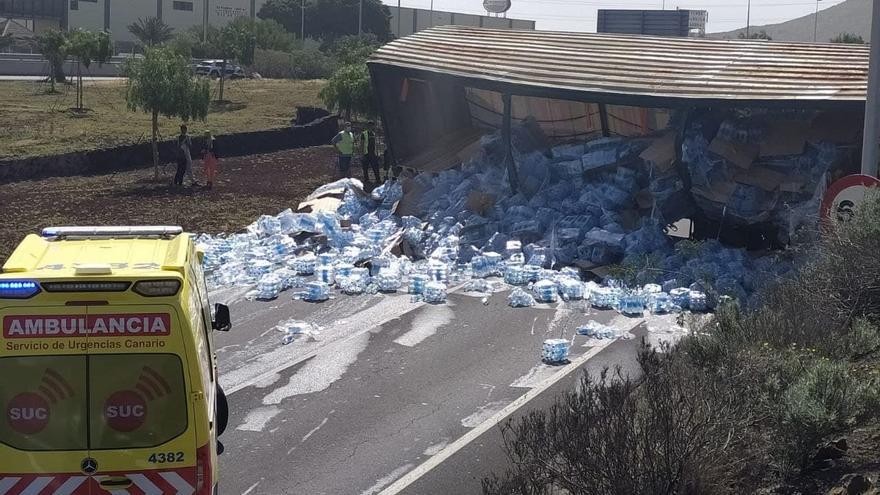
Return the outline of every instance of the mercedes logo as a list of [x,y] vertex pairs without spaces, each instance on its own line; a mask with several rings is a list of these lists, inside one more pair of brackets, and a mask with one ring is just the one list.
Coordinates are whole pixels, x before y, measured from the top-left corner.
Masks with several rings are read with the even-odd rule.
[[88,475],[92,475],[97,471],[98,465],[96,460],[92,458],[85,458],[81,463],[81,470],[84,474]]

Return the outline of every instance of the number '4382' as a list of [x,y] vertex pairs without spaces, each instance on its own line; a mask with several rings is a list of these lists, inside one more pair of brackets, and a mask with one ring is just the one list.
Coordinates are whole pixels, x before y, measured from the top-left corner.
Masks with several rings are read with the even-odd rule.
[[184,462],[184,452],[161,452],[159,453],[154,453],[148,458],[148,462],[153,463],[169,463]]

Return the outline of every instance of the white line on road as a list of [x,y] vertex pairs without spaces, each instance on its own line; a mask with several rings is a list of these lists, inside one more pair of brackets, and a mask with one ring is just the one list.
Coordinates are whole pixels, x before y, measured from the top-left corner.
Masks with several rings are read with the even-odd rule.
[[576,370],[588,360],[596,355],[610,345],[615,340],[610,340],[591,349],[560,369],[560,371],[506,406],[484,422],[472,429],[438,453],[430,458],[385,489],[378,495],[395,495],[400,493],[409,486],[474,440],[522,407],[532,399],[538,396],[565,377]]
[[[266,355],[262,356],[265,360],[258,360],[244,368],[259,368],[255,369],[238,369],[227,372],[225,376],[228,381],[232,377],[231,382],[223,383],[225,377],[221,376],[221,383],[227,396],[258,383],[264,383],[274,375],[314,357],[321,351],[331,345],[343,343],[356,338],[395,319],[399,318],[426,305],[424,302],[407,305],[400,301],[390,301],[389,304],[393,304],[401,309],[393,311],[388,311],[372,324],[365,324],[357,317],[362,313],[376,311],[384,311],[385,308],[375,305],[360,313],[355,314],[348,317],[346,326],[356,330],[346,337],[333,341],[329,341],[294,359],[288,360],[280,358],[281,364],[272,366],[274,356]],[[465,284],[461,284],[449,290],[449,294],[460,290]],[[283,353],[284,348],[280,347],[274,351]]]
[[315,433],[328,422],[329,418],[325,417],[320,424],[311,430],[301,439],[301,443],[304,443],[306,441]]

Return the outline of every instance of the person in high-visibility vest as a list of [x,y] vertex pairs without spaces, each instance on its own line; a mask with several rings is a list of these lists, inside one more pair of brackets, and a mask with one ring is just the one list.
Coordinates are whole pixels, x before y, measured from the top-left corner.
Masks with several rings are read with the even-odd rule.
[[332,138],[331,142],[335,147],[338,153],[337,170],[337,178],[347,178],[351,176],[350,170],[351,160],[354,151],[355,143],[355,139],[352,130],[351,122],[345,122],[344,129]]
[[377,183],[381,181],[379,169],[378,146],[375,130],[375,123],[371,120],[361,134],[360,141],[360,149],[362,153],[362,158],[361,162],[363,170],[365,182],[370,182],[369,175],[369,170],[372,169]]

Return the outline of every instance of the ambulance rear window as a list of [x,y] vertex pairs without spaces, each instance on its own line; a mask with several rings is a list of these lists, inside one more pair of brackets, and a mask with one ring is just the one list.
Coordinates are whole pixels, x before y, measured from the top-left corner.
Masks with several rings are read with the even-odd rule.
[[0,404],[6,420],[0,422],[0,442],[16,449],[30,451],[102,450],[155,447],[170,441],[186,431],[188,415],[183,368],[179,357],[172,354],[114,354],[116,355],[32,356],[0,358]]
[[183,372],[180,357],[170,354],[90,355],[89,389],[90,393],[90,448],[94,450],[156,447],[167,442],[185,432],[187,427],[187,403]]
[[0,401],[6,419],[0,423],[0,442],[20,450],[87,450],[87,430],[86,356],[32,356],[28,357],[0,357]]

